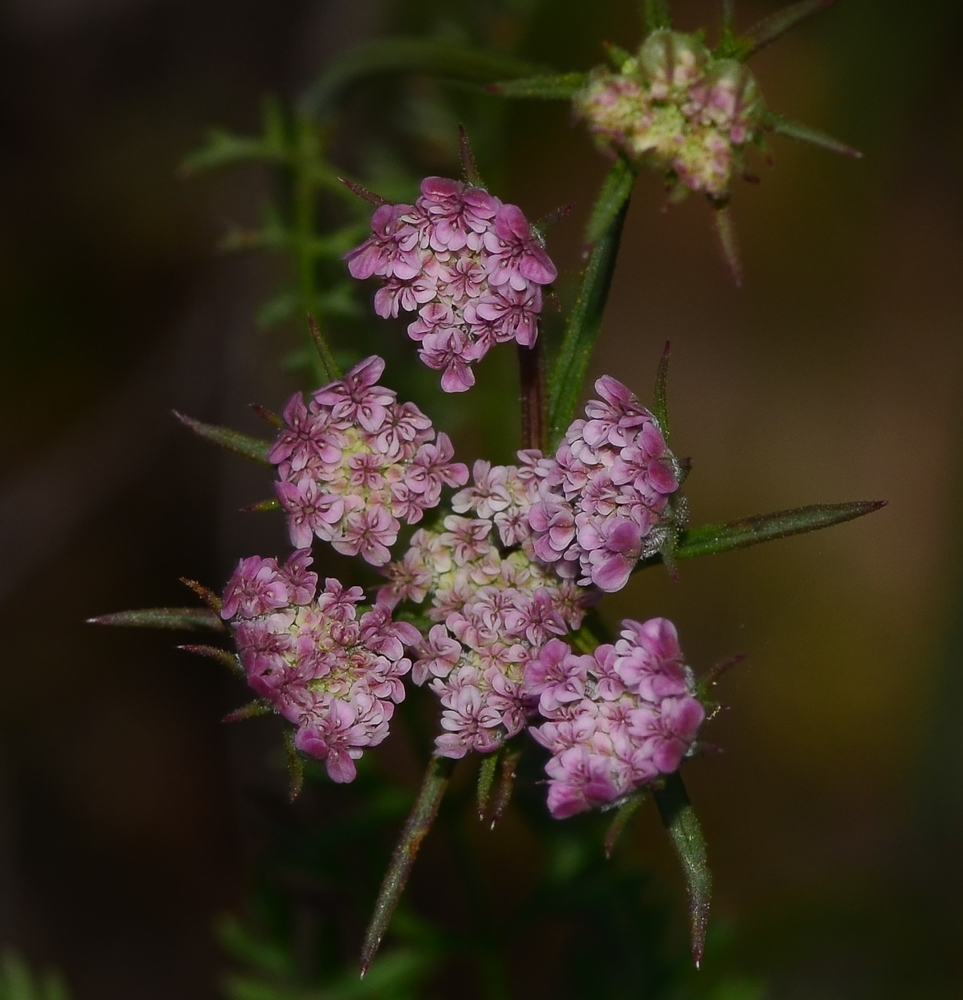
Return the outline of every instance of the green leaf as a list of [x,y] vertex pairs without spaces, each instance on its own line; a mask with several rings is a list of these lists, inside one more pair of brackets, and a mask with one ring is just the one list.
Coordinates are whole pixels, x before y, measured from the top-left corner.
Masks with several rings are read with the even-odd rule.
[[554,449],[572,420],[601,324],[615,267],[622,230],[629,203],[627,186],[620,182],[629,166],[619,159],[603,185],[600,202],[614,189],[622,192],[625,198],[615,213],[611,214],[612,200],[609,201],[610,222],[591,252],[576,300],[569,315],[559,352],[549,378],[549,400],[548,405],[550,448]]
[[636,177],[636,171],[625,158],[619,157],[604,181],[599,196],[594,205],[586,230],[587,243],[594,244],[603,239],[615,220],[628,202]]
[[196,434],[206,440],[246,457],[264,464],[269,464],[267,457],[273,442],[264,439],[256,438],[228,428],[207,424],[189,417],[173,410],[175,417]]
[[801,22],[835,3],[835,0],[804,0],[792,4],[758,22],[738,40],[738,50],[732,54],[736,58],[744,60],[770,44]]
[[676,772],[665,777],[662,786],[653,788],[653,794],[662,820],[681,864],[686,883],[689,909],[692,953],[696,968],[700,967],[703,956],[711,895],[712,879],[708,863],[705,839],[680,775]]
[[377,950],[406,884],[420,847],[436,816],[451,777],[455,761],[449,758],[432,756],[419,792],[394,851],[376,900],[372,917],[367,928],[361,954],[361,977],[365,976]]
[[553,100],[571,100],[587,83],[587,74],[574,72],[565,74],[533,76],[515,80],[503,80],[487,85],[486,90],[493,95],[512,98],[527,98]]
[[354,46],[333,62],[306,91],[301,100],[302,112],[315,117],[323,117],[330,113],[346,90],[360,80],[380,74],[405,72],[420,73],[461,81],[485,83],[501,79],[512,79],[537,74],[539,67],[511,56],[456,43],[416,38],[395,37],[369,40]]
[[642,0],[642,15],[646,33],[650,33],[657,30],[671,28],[671,18],[668,0]]
[[777,539],[819,530],[872,513],[886,505],[887,501],[859,501],[833,504],[819,504],[754,516],[723,524],[705,525],[683,531],[674,556],[678,560],[719,553],[750,546]]
[[667,394],[668,384],[670,345],[667,340],[658,365],[656,380],[653,396],[653,403],[652,412],[658,423],[667,445],[669,442],[670,431]]
[[479,821],[483,819],[488,806],[489,800],[502,750],[500,749],[492,753],[483,755],[480,763],[476,795]]
[[862,158],[862,152],[844,143],[825,133],[772,112],[767,111],[764,118],[765,125],[777,134],[799,141],[805,142],[838,154],[855,159]]
[[179,608],[162,607],[118,612],[88,619],[88,623],[115,626],[142,627],[193,631],[202,630],[225,631],[225,627],[221,619],[213,610],[206,608],[187,607]]
[[639,791],[629,796],[616,813],[607,831],[604,843],[605,858],[610,858],[614,850],[615,844],[630,819],[645,799],[645,791]]

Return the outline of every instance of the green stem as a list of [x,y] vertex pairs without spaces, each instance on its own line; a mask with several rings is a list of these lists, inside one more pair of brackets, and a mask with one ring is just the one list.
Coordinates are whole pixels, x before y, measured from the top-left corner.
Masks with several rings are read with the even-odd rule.
[[404,889],[421,845],[435,818],[450,780],[455,761],[449,758],[432,756],[425,774],[422,785],[395,849],[377,897],[373,913],[366,932],[361,954],[361,977],[365,975],[376,952]]

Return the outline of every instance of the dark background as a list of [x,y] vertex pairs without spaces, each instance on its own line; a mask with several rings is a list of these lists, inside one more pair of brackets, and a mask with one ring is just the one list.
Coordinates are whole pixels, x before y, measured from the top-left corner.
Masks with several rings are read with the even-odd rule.
[[[958,732],[963,686],[961,375],[963,371],[963,84],[957,67],[961,9],[952,1],[845,0],[752,62],[769,106],[849,140],[866,154],[856,163],[777,138],[761,187],[740,186],[733,201],[747,274],[744,289],[734,290],[718,257],[706,207],[698,198],[665,212],[657,179],[644,176],[636,192],[597,364],[646,395],[665,339],[672,340],[673,445],[695,461],[687,489],[694,524],[820,501],[888,498],[884,512],[820,535],[684,565],[679,585],[651,571],[606,605],[610,619],[667,614],[677,622],[690,662],[704,667],[737,650],[750,654],[723,689],[729,707],[710,732],[725,753],[690,765],[686,779],[707,831],[716,879],[715,919],[731,928],[744,972],[771,981],[774,998],[955,997],[963,981],[959,964],[963,763]],[[252,789],[283,794],[285,780],[272,731],[217,723],[244,695],[212,665],[173,650],[170,635],[93,629],[83,619],[120,608],[185,603],[182,574],[219,586],[240,554],[284,549],[281,521],[236,512],[269,489],[264,474],[189,438],[168,415],[171,407],[254,431],[248,401],[280,407],[297,382],[276,372],[277,343],[253,319],[284,267],[261,257],[218,257],[212,247],[229,221],[255,222],[265,183],[257,169],[180,180],[175,168],[214,123],[253,133],[265,93],[294,97],[328,59],[358,38],[395,24],[387,2],[326,3],[307,0],[7,0],[0,8],[0,589],[3,606],[3,695],[0,706],[0,941],[64,970],[78,998],[212,998],[222,959],[210,930],[216,915],[239,905],[255,846],[248,821]],[[537,217],[573,200],[577,210],[552,233],[550,247],[564,274],[579,267],[579,230],[605,166],[560,105],[519,105],[509,120],[511,154],[498,193]],[[636,44],[633,4],[587,5],[544,3],[521,50],[565,70],[599,62],[601,39]],[[656,820],[634,827],[628,849],[647,856],[682,908],[681,888]],[[714,3],[675,3],[680,28],[716,22]],[[741,1],[742,26],[779,5]]]

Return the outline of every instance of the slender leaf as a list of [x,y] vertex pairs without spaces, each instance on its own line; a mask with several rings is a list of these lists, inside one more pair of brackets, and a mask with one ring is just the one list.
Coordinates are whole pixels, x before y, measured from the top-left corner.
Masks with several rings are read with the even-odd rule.
[[364,977],[377,950],[406,884],[421,845],[437,815],[441,801],[448,786],[455,763],[453,759],[432,756],[417,797],[394,851],[376,900],[372,917],[367,928],[361,954],[361,976]]
[[365,78],[388,73],[413,72],[462,81],[484,83],[501,79],[512,79],[537,74],[539,67],[514,57],[461,44],[417,38],[396,37],[370,40],[356,45],[332,63],[305,93],[301,101],[302,112],[315,117],[325,116],[335,107],[342,94],[352,85]]
[[679,773],[675,772],[665,777],[663,785],[652,790],[663,823],[667,830],[681,865],[686,882],[689,910],[692,953],[696,968],[700,967],[703,956],[711,895],[712,879],[708,863],[705,839]]
[[845,503],[813,505],[755,516],[723,524],[705,525],[690,529],[682,533],[675,555],[678,560],[724,552],[794,535],[819,530],[872,513],[886,505],[887,501],[859,501]]
[[182,414],[177,411],[172,411],[177,419],[199,436],[213,443],[264,464],[269,464],[267,456],[272,445],[271,441],[253,437],[231,429],[204,423]]
[[658,423],[667,444],[669,444],[670,430],[667,393],[668,389],[668,383],[670,348],[670,344],[667,340],[658,365],[656,380],[653,396],[653,406],[652,411]]
[[[576,300],[569,315],[561,346],[549,379],[549,402],[548,406],[550,447],[554,448],[573,418],[584,379],[599,331],[615,267],[622,230],[629,203],[627,191],[622,187],[625,199],[591,252]],[[618,161],[603,186],[603,194],[611,187],[617,186],[611,176],[622,177],[627,166]]]
[[862,158],[862,152],[844,143],[825,133],[772,112],[766,112],[765,125],[777,134],[799,141],[805,142],[844,156],[855,159]]
[[187,607],[179,608],[162,607],[118,612],[88,619],[89,623],[103,625],[156,628],[193,631],[202,630],[225,631],[225,626],[216,612],[208,608]]
[[502,80],[488,85],[486,89],[490,94],[512,98],[525,98],[551,100],[571,100],[578,91],[585,87],[588,79],[587,74],[574,72],[563,74],[532,76],[514,80]]
[[586,241],[593,245],[603,238],[629,199],[636,177],[636,171],[625,158],[619,157],[606,177],[598,198],[593,208],[586,230]]
[[713,219],[724,259],[737,288],[742,287],[743,275],[737,237],[728,201],[729,200],[713,202]]
[[244,671],[236,655],[225,649],[204,644],[182,644],[178,648],[187,652],[214,660],[229,668],[234,673],[243,675]]
[[776,40],[801,22],[835,3],[835,0],[804,0],[792,4],[758,22],[739,39],[739,50],[736,57],[744,60]]
[[501,752],[501,747],[498,751],[483,755],[479,769],[477,789],[477,797],[478,819],[482,820],[487,810],[490,796],[494,781]]

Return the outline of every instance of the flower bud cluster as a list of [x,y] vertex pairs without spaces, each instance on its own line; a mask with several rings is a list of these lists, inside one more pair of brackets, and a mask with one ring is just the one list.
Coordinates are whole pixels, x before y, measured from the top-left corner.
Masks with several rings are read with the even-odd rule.
[[278,467],[277,496],[287,514],[291,543],[300,549],[311,545],[312,535],[331,543],[341,554],[358,555],[373,565],[384,565],[390,558],[389,548],[397,540],[401,520],[412,525],[440,501],[442,485],[461,486],[468,480],[468,469],[463,463],[452,463],[453,448],[447,435],[433,430],[431,422],[413,403],[397,403],[396,392],[376,384],[384,368],[384,360],[373,355],[355,367],[342,379],[314,392],[306,405],[300,393],[291,398],[283,413],[284,425],[267,458]]
[[562,640],[551,639],[525,667],[524,694],[537,703],[537,711],[546,721],[531,730],[533,737],[553,754],[545,767],[549,777],[548,808],[556,819],[594,808],[613,805],[637,788],[677,769],[685,756],[690,753],[706,712],[695,697],[693,673],[684,662],[674,626],[667,619],[658,618],[642,623],[626,619],[617,643],[601,645],[590,655],[577,655]]
[[428,177],[421,184],[421,195],[414,204],[383,204],[373,213],[371,237],[346,255],[349,271],[354,278],[380,277],[385,282],[375,295],[374,310],[384,318],[396,316],[402,311],[418,314],[408,327],[409,336],[420,344],[419,356],[429,368],[442,371],[441,386],[447,392],[467,391],[476,381],[470,365],[482,359],[493,344],[514,341],[531,348],[537,337],[537,317],[542,307],[541,287],[554,281],[558,273],[519,207],[502,202],[482,188],[440,177]]
[[603,149],[624,153],[634,164],[649,166],[668,175],[670,182],[678,182],[686,189],[703,192],[715,199],[725,199],[733,176],[744,172],[744,147],[761,139],[764,108],[755,80],[743,63],[733,59],[714,58],[699,37],[660,28],[647,37],[636,56],[625,61],[618,73],[600,66],[591,73],[586,87],[573,99],[576,116],[583,119]]
[[283,566],[272,558],[251,557],[240,561],[224,592],[220,615],[232,626],[239,658],[251,688],[274,710],[294,726],[296,749],[325,762],[328,775],[336,782],[349,782],[356,776],[355,762],[366,747],[377,745],[386,737],[395,705],[404,699],[403,677],[411,669],[411,660],[404,655],[404,647],[420,644],[420,632],[410,624],[392,621],[390,609],[379,603],[359,616],[357,606],[364,592],[358,587],[347,589],[330,577],[318,594],[318,575],[308,569],[312,560],[308,550],[296,550]]
[[601,399],[590,400],[585,409],[586,419],[574,421],[551,462],[540,464],[541,483],[538,501],[529,508],[528,518],[533,534],[533,552],[538,559],[551,566],[564,578],[575,578],[581,586],[593,585],[608,593],[623,588],[638,561],[658,551],[681,513],[681,505],[669,505],[670,497],[680,486],[680,465],[667,447],[656,419],[621,382],[605,375],[594,384]]
[[416,532],[404,559],[388,568],[389,582],[378,595],[388,605],[406,598],[419,603],[430,595],[429,618],[435,622],[413,667],[412,678],[418,685],[428,681],[443,706],[441,725],[445,731],[436,739],[436,754],[458,759],[471,750],[490,753],[525,726],[527,713],[521,692],[526,663],[552,638],[579,628],[590,595],[533,559],[525,511],[535,497],[538,484],[534,466],[542,460],[539,452],[522,452],[522,466],[491,466],[486,461],[474,464],[474,484],[454,496],[453,508],[461,513],[445,517],[442,530]]

